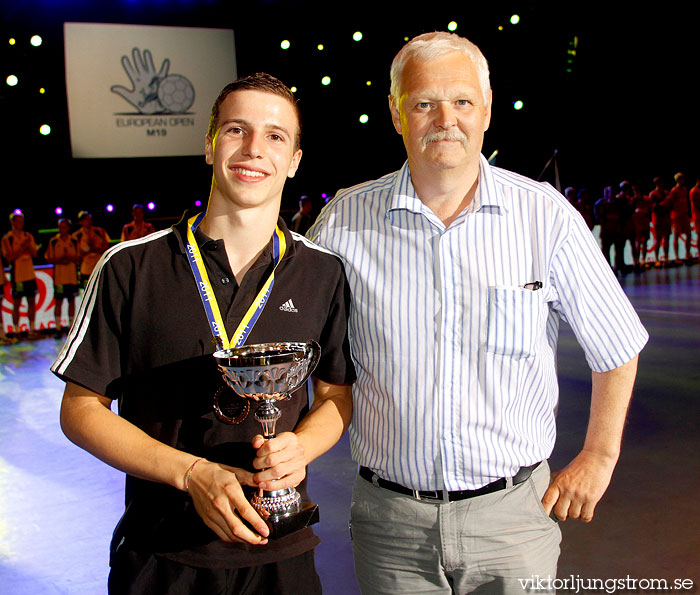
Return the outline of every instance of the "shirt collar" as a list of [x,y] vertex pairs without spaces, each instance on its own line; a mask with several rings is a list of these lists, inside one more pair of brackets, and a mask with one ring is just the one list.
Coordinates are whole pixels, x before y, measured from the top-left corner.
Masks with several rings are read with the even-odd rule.
[[390,200],[387,210],[387,214],[394,210],[407,210],[416,213],[420,213],[424,212],[425,208],[422,202],[419,198],[412,183],[408,161],[407,160],[399,171],[395,181]]
[[[502,188],[495,183],[492,167],[484,156],[480,154],[479,173],[479,181],[473,202],[469,208],[469,212],[476,212],[486,207],[495,207],[499,209],[507,210],[503,194]],[[398,172],[387,209],[387,217],[393,210],[406,210],[416,213],[424,213],[428,211],[418,196],[412,183],[409,165],[407,160]]]
[[475,210],[490,206],[507,211],[508,209],[501,185],[496,184],[494,177],[493,167],[489,164],[487,159],[482,155],[480,155],[479,174],[479,182],[474,199],[474,208]]
[[[187,223],[190,218],[198,213],[196,211],[186,210],[180,220],[172,226],[178,245],[179,251],[184,254],[186,253],[187,234]],[[295,253],[295,243],[287,226],[282,217],[278,217],[277,224],[283,232],[286,243],[285,259],[292,257]],[[207,242],[216,241],[202,232],[200,228],[195,229],[195,239],[202,248]],[[264,258],[272,259],[272,237],[263,251],[258,261],[260,261]]]

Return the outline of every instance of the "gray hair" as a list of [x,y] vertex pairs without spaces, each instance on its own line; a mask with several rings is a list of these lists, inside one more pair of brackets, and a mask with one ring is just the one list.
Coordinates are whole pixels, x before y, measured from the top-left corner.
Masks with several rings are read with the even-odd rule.
[[466,39],[455,34],[444,32],[433,32],[416,36],[403,46],[392,62],[390,73],[391,83],[390,94],[397,102],[401,92],[401,78],[406,63],[412,58],[423,61],[427,61],[438,58],[453,52],[460,52],[469,57],[476,68],[485,102],[488,102],[490,86],[488,63],[479,48],[473,43]]

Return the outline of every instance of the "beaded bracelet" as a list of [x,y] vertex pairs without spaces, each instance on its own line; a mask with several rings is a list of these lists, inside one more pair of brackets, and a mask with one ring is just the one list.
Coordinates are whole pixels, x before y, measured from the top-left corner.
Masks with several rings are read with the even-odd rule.
[[192,464],[189,468],[186,475],[185,482],[185,491],[189,493],[189,487],[192,474],[195,467],[200,461],[204,460],[204,458],[197,458]]

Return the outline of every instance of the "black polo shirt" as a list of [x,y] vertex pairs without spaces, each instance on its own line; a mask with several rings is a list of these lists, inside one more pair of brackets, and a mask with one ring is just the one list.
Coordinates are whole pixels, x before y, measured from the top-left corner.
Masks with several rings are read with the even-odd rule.
[[[237,426],[219,422],[212,410],[213,395],[224,384],[211,355],[216,349],[185,250],[188,213],[172,228],[110,248],[98,264],[87,287],[78,314],[61,353],[51,369],[57,376],[119,401],[119,414],[163,443],[210,460],[251,470],[254,453],[249,440],[262,430],[251,414]],[[296,234],[292,235],[280,219],[288,248],[275,272],[275,281],[266,306],[245,343],[317,340],[323,352],[313,376],[332,384],[350,384],[355,380],[347,333],[349,293],[342,265],[336,257]],[[237,568],[263,564],[300,554],[319,543],[310,528],[262,546],[223,543],[199,518],[188,495],[169,486],[126,476],[126,511],[115,532],[111,548],[124,547],[156,553],[185,564],[213,568]],[[240,287],[230,269],[223,240],[213,240],[197,229],[196,238],[230,338],[273,268],[272,241],[245,275]],[[276,431],[292,431],[308,410],[306,387],[301,388],[289,399],[277,404],[283,412]],[[305,500],[305,481],[298,488]]]

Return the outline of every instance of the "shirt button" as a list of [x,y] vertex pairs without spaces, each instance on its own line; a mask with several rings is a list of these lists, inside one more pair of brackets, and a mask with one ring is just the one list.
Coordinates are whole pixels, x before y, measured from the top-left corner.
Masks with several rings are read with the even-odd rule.
[[206,245],[206,246],[208,250],[213,251],[217,250],[218,249],[218,245],[216,242],[212,242]]
[[224,284],[224,285],[229,283],[230,281],[231,280],[227,277],[223,277],[221,280],[221,283]]

